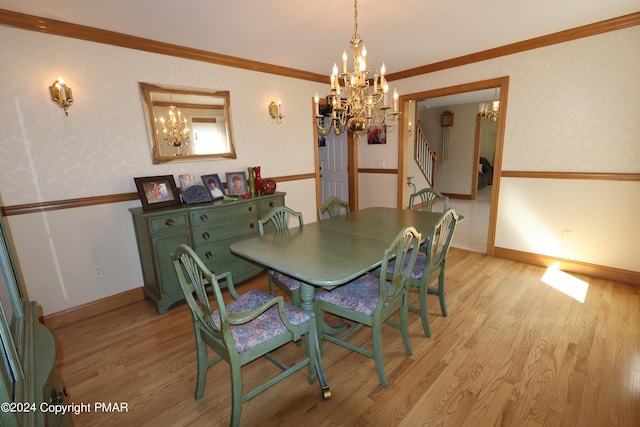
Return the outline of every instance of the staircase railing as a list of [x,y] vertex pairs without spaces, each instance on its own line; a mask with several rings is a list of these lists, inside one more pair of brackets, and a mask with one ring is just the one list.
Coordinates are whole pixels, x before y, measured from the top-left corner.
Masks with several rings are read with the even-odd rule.
[[416,128],[417,133],[416,136],[414,154],[414,158],[422,172],[430,187],[434,188],[435,182],[435,173],[437,154],[431,147],[419,122]]

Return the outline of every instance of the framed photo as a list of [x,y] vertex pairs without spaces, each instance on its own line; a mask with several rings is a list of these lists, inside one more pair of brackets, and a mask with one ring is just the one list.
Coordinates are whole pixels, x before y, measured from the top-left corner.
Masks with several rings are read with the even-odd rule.
[[210,174],[208,175],[202,175],[201,178],[204,185],[211,195],[211,198],[215,200],[216,199],[222,198],[225,194],[224,188],[222,184],[218,174]]
[[368,133],[368,144],[386,144],[386,127],[383,125],[374,125],[369,128]]
[[163,175],[165,176],[142,177],[134,178],[140,199],[142,203],[143,210],[148,210],[173,206],[178,206],[181,204],[179,195],[173,175]]
[[226,172],[227,192],[228,196],[240,196],[248,193],[247,186],[246,177],[245,172]]

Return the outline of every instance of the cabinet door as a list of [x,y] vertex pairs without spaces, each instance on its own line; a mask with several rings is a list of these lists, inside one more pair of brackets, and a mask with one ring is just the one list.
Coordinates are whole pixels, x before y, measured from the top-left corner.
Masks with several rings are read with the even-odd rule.
[[175,230],[171,233],[164,234],[160,233],[153,236],[153,240],[156,268],[158,278],[160,295],[157,296],[163,299],[169,296],[177,296],[179,299],[173,299],[167,304],[170,305],[182,298],[182,293],[171,259],[171,255],[179,244],[190,244],[190,233],[188,229],[178,231]]
[[[66,401],[65,400],[66,392],[62,386],[58,377],[54,372],[49,381],[45,386],[43,390],[43,401],[52,404],[56,404],[63,405],[71,403]],[[44,414],[44,426],[49,427],[72,427],[71,420],[69,413],[63,414],[60,413],[56,414],[55,411],[50,411]]]

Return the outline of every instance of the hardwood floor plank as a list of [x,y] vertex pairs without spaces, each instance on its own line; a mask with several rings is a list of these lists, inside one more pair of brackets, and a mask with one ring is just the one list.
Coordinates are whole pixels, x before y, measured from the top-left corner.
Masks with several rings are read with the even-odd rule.
[[[419,316],[410,312],[410,336],[414,355],[406,357],[398,330],[383,327],[383,353],[389,386],[383,389],[379,384],[373,360],[326,342],[323,360],[333,398],[324,402],[318,384],[308,385],[306,370],[300,371],[243,405],[241,426],[510,426],[596,426],[637,427],[640,423],[640,287],[581,276],[590,286],[583,304],[540,281],[545,268],[494,258],[478,253],[451,248],[446,280],[448,317],[442,317],[436,296],[427,297],[432,338],[424,337]],[[59,354],[57,368],[69,393],[69,403],[124,402],[130,407],[127,413],[83,412],[73,416],[74,426],[227,426],[231,410],[229,366],[223,361],[209,370],[203,399],[195,401],[196,358],[191,316],[185,304],[179,304],[163,315],[158,315],[150,301],[140,301],[91,318],[54,328]],[[275,369],[268,361],[257,361],[244,368],[244,382],[248,387],[263,379]],[[276,351],[279,356],[290,361],[305,348],[290,344]],[[254,287],[267,288],[266,278],[261,276],[240,286],[240,293]],[[366,328],[355,339],[368,346],[372,337]],[[416,305],[418,296],[414,291],[409,299]]]

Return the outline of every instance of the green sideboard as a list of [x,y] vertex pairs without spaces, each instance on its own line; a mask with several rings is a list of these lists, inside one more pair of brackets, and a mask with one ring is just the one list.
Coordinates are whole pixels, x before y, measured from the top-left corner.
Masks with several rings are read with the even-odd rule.
[[155,302],[159,314],[166,313],[171,305],[184,299],[169,256],[179,244],[187,244],[193,248],[210,270],[216,273],[231,272],[234,282],[238,283],[255,276],[264,270],[260,267],[230,254],[229,246],[237,241],[258,235],[258,220],[276,206],[283,206],[285,193],[277,192],[273,194],[230,202],[217,201],[171,208],[143,211],[141,207],[131,209],[143,276],[145,297]]

